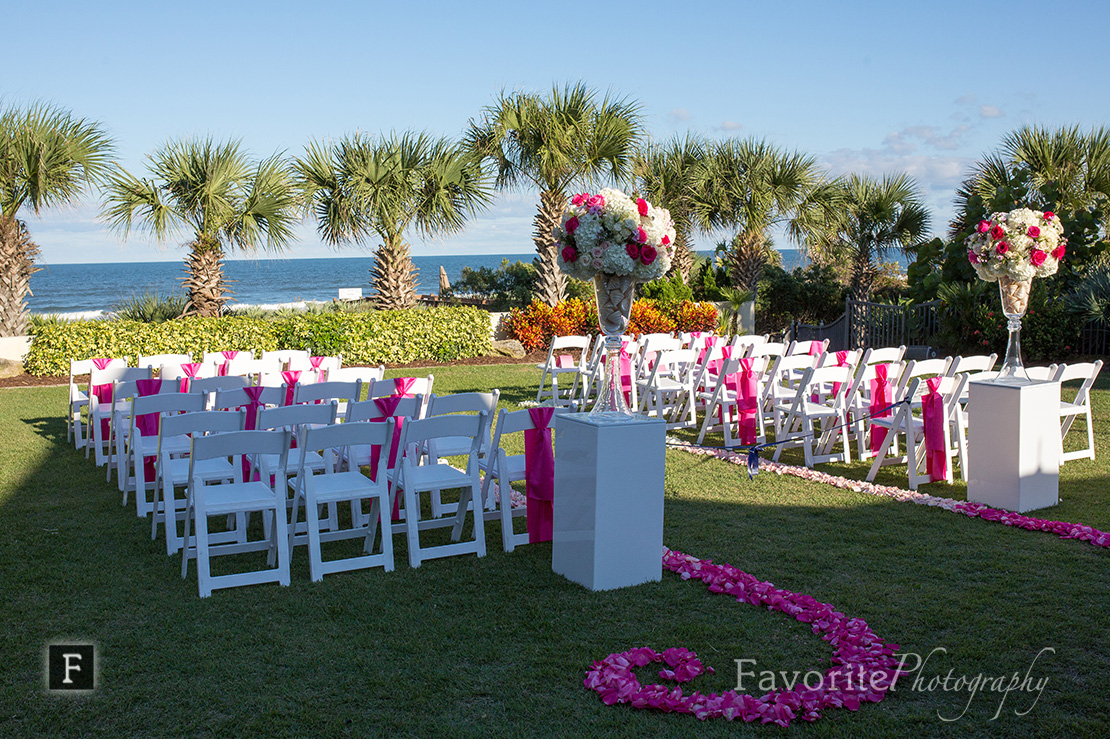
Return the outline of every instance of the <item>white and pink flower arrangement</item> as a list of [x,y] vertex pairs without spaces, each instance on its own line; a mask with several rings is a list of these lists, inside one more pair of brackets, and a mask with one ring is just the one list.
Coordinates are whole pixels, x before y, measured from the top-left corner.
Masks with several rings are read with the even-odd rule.
[[578,279],[589,281],[598,273],[632,277],[635,282],[645,282],[663,276],[670,268],[675,236],[674,223],[668,210],[655,207],[642,198],[634,199],[617,189],[602,189],[598,194],[580,193],[573,196],[554,232],[558,245],[558,265],[563,272]]
[[1021,208],[1005,213],[993,213],[989,220],[981,220],[975,232],[966,239],[968,258],[980,278],[989,282],[997,282],[1000,276],[1006,276],[1017,282],[1026,282],[1035,277],[1046,277],[1055,273],[1066,252],[1066,243],[1060,218],[1053,213]]

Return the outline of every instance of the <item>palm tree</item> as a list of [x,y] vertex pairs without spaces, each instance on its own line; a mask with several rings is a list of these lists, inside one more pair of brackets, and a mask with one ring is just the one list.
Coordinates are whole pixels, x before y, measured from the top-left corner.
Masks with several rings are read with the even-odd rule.
[[107,170],[113,146],[109,138],[97,123],[73,117],[69,112],[44,104],[35,104],[24,111],[13,107],[0,109],[0,337],[19,336],[27,332],[28,314],[25,300],[30,291],[30,276],[39,270],[34,264],[40,250],[30,238],[25,223],[16,216],[25,205],[38,215],[42,208],[74,202],[87,185],[98,182]]
[[337,245],[375,235],[383,241],[375,253],[375,267],[371,270],[377,308],[385,309],[409,308],[416,304],[416,273],[404,235],[412,227],[422,235],[449,234],[461,230],[470,216],[487,206],[491,199],[490,185],[478,159],[471,152],[447,139],[433,139],[421,132],[377,139],[357,133],[331,145],[313,142],[295,166],[306,204],[314,211],[320,235],[330,244]]
[[918,194],[916,183],[905,174],[886,175],[880,180],[866,176],[853,174],[832,184],[837,191],[835,217],[826,221],[823,227],[810,231],[807,245],[810,255],[818,261],[847,260],[850,265],[849,288],[855,300],[870,300],[878,263],[884,261],[891,248],[900,248],[907,252],[924,238],[928,232],[929,216]]
[[251,253],[260,248],[280,252],[290,241],[297,218],[298,201],[289,166],[278,154],[256,163],[241,151],[238,141],[218,143],[207,138],[170,142],[150,156],[150,179],[137,177],[120,168],[109,176],[104,214],[111,227],[126,237],[138,220],[138,226],[163,243],[186,228],[194,233],[187,245],[185,288],[189,299],[189,315],[218,316],[223,311],[227,290],[223,275],[224,249],[235,248]]
[[693,246],[691,232],[694,227],[693,199],[699,168],[703,165],[706,149],[704,141],[689,136],[681,140],[677,138],[663,144],[649,144],[637,156],[634,165],[634,171],[643,195],[654,204],[668,209],[675,223],[674,255],[671,270],[679,270],[683,281],[688,283],[693,263]]
[[756,292],[761,274],[773,250],[767,232],[775,224],[788,222],[792,236],[800,238],[829,214],[829,189],[822,183],[813,158],[798,152],[781,151],[765,141],[749,140],[725,140],[708,146],[703,166],[699,168],[693,203],[694,212],[702,230],[722,228],[735,231],[724,257],[734,286]]
[[501,94],[494,104],[485,108],[480,121],[471,121],[467,138],[470,149],[495,166],[497,187],[537,187],[540,192],[540,204],[534,220],[533,238],[536,250],[537,297],[552,307],[565,296],[566,282],[557,265],[556,243],[552,233],[568,200],[568,189],[604,178],[620,181],[630,177],[635,146],[643,131],[639,105],[623,99],[614,99],[607,95],[599,102],[596,93],[581,83],[561,89],[555,86],[548,98],[529,93]]

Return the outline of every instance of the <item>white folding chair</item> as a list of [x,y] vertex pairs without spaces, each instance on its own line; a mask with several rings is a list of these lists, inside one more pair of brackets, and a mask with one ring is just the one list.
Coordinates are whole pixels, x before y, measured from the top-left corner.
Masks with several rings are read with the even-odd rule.
[[[297,543],[307,543],[311,579],[318,582],[326,574],[376,566],[392,571],[394,567],[393,547],[390,519],[390,494],[386,474],[379,474],[375,482],[355,468],[341,471],[338,462],[341,451],[355,445],[367,447],[376,446],[379,450],[378,469],[384,469],[394,426],[393,418],[384,423],[353,423],[307,429],[298,447],[298,470],[293,484],[294,494],[289,530],[289,546],[291,553]],[[327,560],[323,559],[322,542],[360,537],[364,542],[362,552],[358,556]],[[350,503],[352,514],[351,528],[343,528],[331,521],[323,532],[318,514],[322,506],[332,510],[343,501]],[[298,534],[299,509],[305,510],[305,534]],[[309,461],[313,457],[322,457],[326,464],[319,470]],[[374,553],[374,542],[381,530],[381,552]],[[363,500],[371,500],[370,513],[362,513]]]
[[[221,481],[230,483],[241,477],[241,470],[237,470],[227,458],[215,457],[194,463],[186,456],[174,456],[168,448],[163,450],[161,446],[162,436],[171,439],[184,435],[196,437],[208,434],[242,431],[245,411],[202,411],[182,414],[164,415],[160,420],[156,475],[156,487],[159,492],[151,519],[151,539],[156,540],[159,523],[165,528],[167,555],[172,555],[181,549],[183,541],[178,526],[184,519],[187,503],[186,497],[176,497],[177,488],[187,489],[191,466],[195,475],[211,482]],[[225,532],[209,534],[210,539],[223,543],[229,541],[245,541],[245,518],[241,518],[243,525]],[[195,547],[195,539],[191,545]]]
[[[778,426],[778,421],[794,402],[797,395],[799,385],[806,370],[814,367],[815,358],[805,354],[791,355],[764,355],[760,354],[752,357],[766,357],[769,362],[773,356],[775,358],[769,369],[764,375],[762,388],[763,396],[761,405],[764,423],[771,422],[775,429],[776,439],[784,432]],[[755,345],[754,350],[762,349],[764,345]]]
[[[785,443],[777,443],[773,460],[778,461],[784,448],[801,446],[804,452],[805,466],[811,468],[816,464],[835,461],[850,463],[847,420],[848,416],[847,397],[853,377],[852,368],[845,366],[807,368],[798,388],[795,397],[789,407],[776,406],[776,429],[781,429],[781,435],[776,435],[776,442],[790,440]],[[842,448],[840,452],[833,452],[838,437]]]
[[[545,362],[536,366],[542,372],[535,402],[543,402],[545,393],[549,394],[554,405],[567,405],[574,399],[578,384],[587,370],[591,338],[587,336],[557,336],[552,338]],[[559,388],[560,378],[570,375],[572,380],[570,387]],[[568,352],[578,350],[581,354],[576,361],[572,354],[560,352]],[[545,390],[550,382],[549,390]]]
[[[406,452],[394,469],[392,496],[404,495],[405,521],[394,529],[406,531],[410,565],[417,568],[424,560],[473,552],[480,557],[485,555],[484,519],[480,503],[471,505],[480,496],[481,482],[479,477],[478,452],[481,431],[485,424],[484,412],[476,416],[455,414],[419,419],[405,423],[402,429],[400,448]],[[447,464],[423,464],[424,456],[421,451],[431,439],[470,436],[471,444],[465,471]],[[459,489],[460,495],[455,514],[444,518],[423,519],[418,493]],[[420,543],[420,531],[452,526],[451,543],[425,546]],[[473,523],[473,541],[460,541],[468,511]]]
[[[189,392],[200,394],[204,397],[207,409],[213,408],[214,394],[220,390],[232,390],[247,387],[249,383],[248,378],[237,376],[213,376],[194,379],[189,383]],[[208,371],[207,365],[204,370]]]
[[897,347],[886,347],[869,349],[866,355],[865,364],[875,364],[901,362],[905,354],[906,348],[905,344]]
[[113,455],[112,438],[112,420],[116,411],[126,412],[129,407],[129,398],[125,397],[118,398],[114,395],[116,384],[120,382],[131,382],[152,377],[150,368],[130,368],[123,366],[115,366],[102,369],[95,368],[91,371],[88,396],[89,402],[88,429],[89,444],[86,448],[86,459],[91,447],[97,467],[108,464]]
[[[290,431],[299,448],[300,439],[304,434],[307,427],[320,427],[335,424],[337,405],[334,401],[324,404],[307,404],[283,406],[270,406],[259,409],[256,428],[260,430],[283,429]],[[282,470],[288,476],[297,474],[298,469],[307,467],[315,471],[323,470],[325,463],[321,455],[311,452],[307,455],[298,454],[287,459],[287,466]],[[262,459],[253,456],[249,458],[253,470],[260,475],[263,464],[272,469],[278,463],[276,457]]]
[[[164,381],[176,381],[179,389],[186,386],[186,391],[190,390],[193,381],[215,376],[215,366],[210,364],[186,362],[187,363],[168,363],[160,366],[158,376]],[[185,365],[195,365],[195,372],[190,376],[185,370]],[[188,383],[183,383],[183,380],[188,380]]]
[[261,357],[263,361],[275,362],[280,366],[281,370],[298,370],[303,371],[312,369],[310,361],[310,352],[306,350],[285,350],[269,351],[263,350]]
[[242,360],[254,358],[254,350],[224,350],[213,352],[204,352],[202,360],[203,364],[212,364],[215,368],[217,375],[225,375],[229,374],[227,370],[230,363],[233,359],[238,359]]
[[691,349],[662,350],[655,355],[652,369],[645,379],[637,382],[637,393],[639,397],[639,410],[651,417],[665,418],[668,429],[696,427],[695,407],[696,403],[694,382],[697,371],[698,351]]
[[[735,357],[722,360],[721,370],[711,390],[702,390],[697,393],[704,401],[704,415],[697,442],[698,446],[702,444],[707,433],[719,427],[723,432],[725,448],[734,448],[742,443],[740,431],[734,437],[732,431],[734,423],[739,423],[741,418],[739,405],[743,402],[737,390],[729,386],[729,378],[741,371],[741,359],[749,359],[742,357]],[[761,408],[762,397],[759,387],[759,382],[766,369],[768,361],[767,357],[750,358],[757,385],[755,396],[752,400],[757,430],[755,444],[766,443],[766,436]]]
[[[134,397],[131,403],[129,424],[130,430],[126,438],[126,444],[117,445],[117,455],[121,460],[118,476],[124,506],[127,505],[129,492],[135,490],[137,517],[145,517],[156,509],[158,494],[155,466],[159,454],[183,455],[189,451],[190,438],[184,435],[164,436],[160,431],[159,421],[169,414],[191,413],[204,410],[204,398],[198,394],[171,392]],[[154,433],[144,434],[143,429],[144,425]],[[147,458],[151,460],[148,476]]]
[[[906,363],[897,359],[887,362],[861,364],[857,371],[847,401],[851,416],[852,432],[856,440],[858,460],[871,459],[877,452],[872,452],[870,440],[872,432],[871,416],[873,407],[880,417],[886,417],[893,413],[892,405],[897,398],[897,391]],[[885,402],[873,395],[874,390],[880,388],[880,372],[884,372],[890,403]]]
[[361,381],[364,389],[368,389],[372,384],[383,379],[385,370],[384,365],[380,365],[377,367],[343,367],[333,370],[328,369],[327,378],[328,381],[344,381],[348,382],[357,380]]
[[1084,417],[1086,422],[1087,444],[1085,448],[1062,453],[1061,462],[1084,458],[1095,459],[1092,410],[1090,391],[1103,365],[1102,359],[1091,363],[1080,363],[1065,365],[1057,378],[1061,383],[1076,380],[1082,380],[1074,398],[1070,401],[1061,400],[1060,415],[1062,420],[1061,429],[1061,444],[1068,433],[1075,419],[1080,416]]
[[[248,392],[246,387],[217,387],[210,407],[215,410],[227,410],[243,408],[249,408],[254,402]],[[271,407],[283,404],[286,396],[285,387],[262,387],[261,390],[251,390],[258,394],[257,401],[261,407]],[[216,379],[227,379],[225,378],[212,378]]]
[[[178,387],[173,383],[163,383],[157,379],[151,378],[147,380],[125,381],[116,382],[113,388],[114,407],[109,426],[109,455],[106,467],[106,481],[111,482],[112,473],[116,472],[118,489],[124,494],[124,504],[126,504],[126,494],[134,480],[128,480],[126,457],[132,426],[131,422],[133,399],[142,395],[141,384],[149,382],[154,385],[145,389],[150,394],[169,394],[175,392]],[[144,368],[150,372],[152,368]]]
[[[923,418],[913,412],[927,393],[927,379],[922,376],[916,376],[911,380],[904,397],[907,401],[896,406],[890,418],[872,418],[872,424],[887,429],[887,434],[873,462],[866,479],[873,482],[880,467],[893,464],[907,464],[908,486],[915,491],[921,483],[935,482],[939,479],[929,474],[926,462],[926,444]],[[944,479],[951,484],[953,480],[953,459],[960,459],[960,450],[953,438],[953,430],[963,433],[959,425],[959,398],[968,380],[967,373],[954,376],[939,376],[937,391],[943,397],[943,447],[946,458]],[[905,439],[905,456],[895,456],[893,450],[897,449],[896,441],[899,436]]]
[[820,356],[826,352],[829,342],[828,338],[823,340],[799,341],[792,342],[785,353],[789,355],[802,354],[807,354],[813,356]]
[[355,402],[360,399],[362,391],[362,381],[357,379],[353,381],[334,381],[329,379],[328,381],[306,384],[297,383],[294,393],[294,404],[333,402],[337,403],[337,417],[341,418],[345,416],[348,403]]
[[670,334],[655,333],[642,336],[637,343],[639,351],[632,362],[633,377],[642,380],[649,376],[654,365],[655,359],[661,352],[679,350],[683,348],[682,341]]
[[[290,579],[284,470],[286,466],[291,435],[289,431],[240,431],[192,438],[188,492],[184,523],[181,572],[183,578],[187,577],[189,559],[197,559],[199,597],[209,597],[214,589],[272,582],[288,587]],[[277,457],[278,463],[272,470],[264,462],[260,480],[229,483],[211,480],[198,473],[197,466],[206,460],[231,457],[234,466],[244,454],[264,459]],[[220,543],[210,537],[210,517],[244,516],[255,511],[261,512],[265,522],[263,539]],[[211,575],[211,557],[259,550],[267,552],[268,569],[221,575]],[[195,544],[190,546],[190,523],[196,524]]]
[[367,389],[367,400],[393,396],[419,396],[424,400],[417,416],[422,418],[426,415],[434,382],[434,375],[429,374],[425,377],[403,377],[388,379],[384,379],[374,383]]
[[282,371],[280,363],[275,359],[255,359],[241,354],[228,361],[226,370],[223,374],[229,376],[240,376],[250,378],[253,384],[270,384],[263,382],[264,377],[276,376],[280,377]]
[[[485,426],[480,430],[478,455],[480,460],[486,456],[490,449],[491,425],[500,395],[500,390],[496,389],[489,393],[469,392],[438,396],[433,394],[430,400],[426,417],[431,417],[459,413],[485,414]],[[465,455],[469,452],[471,439],[465,436],[456,438],[437,438],[430,441],[425,450],[428,464],[436,464],[442,458]],[[441,502],[438,491],[433,491],[431,495],[432,516],[436,518],[454,511],[454,504],[446,505]]]
[[[332,356],[328,356],[310,357],[310,371],[314,377],[314,382],[331,381],[344,381],[342,378],[332,376],[332,374],[338,371],[342,368],[342,354]],[[353,381],[360,378],[355,377],[345,381]]]
[[[498,415],[491,453],[478,463],[485,475],[482,485],[481,499],[485,509],[484,517],[487,521],[500,520],[504,552],[512,552],[515,547],[529,542],[528,532],[515,533],[513,521],[517,518],[526,518],[527,508],[523,505],[515,508],[512,504],[512,483],[526,480],[526,463],[524,454],[509,455],[504,444],[511,435],[535,429],[529,410],[509,411],[503,408]],[[554,416],[571,412],[570,408],[555,408],[550,425],[554,425]],[[491,489],[491,482],[497,480],[498,495],[495,502]]]
[[[69,397],[66,417],[67,433],[67,440],[73,438],[76,449],[86,448],[92,435],[87,433],[81,414],[82,407],[87,410],[89,403],[88,384],[83,391],[75,380],[76,376],[90,374],[97,366],[92,358],[85,360],[70,360],[69,383]],[[120,367],[127,367],[126,359],[116,358],[107,361],[103,368]]]

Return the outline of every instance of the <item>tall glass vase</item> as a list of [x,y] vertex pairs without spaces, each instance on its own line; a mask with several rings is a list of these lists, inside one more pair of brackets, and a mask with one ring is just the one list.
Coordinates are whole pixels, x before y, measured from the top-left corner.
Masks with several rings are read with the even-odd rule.
[[626,332],[629,322],[635,284],[632,277],[598,273],[594,279],[600,329],[605,336],[606,362],[605,379],[597,400],[589,415],[592,420],[615,421],[631,420],[634,416],[626,401],[621,384],[620,373],[621,335]]
[[1027,311],[1032,280],[1018,281],[1004,275],[999,277],[999,282],[1003,314],[1007,317],[1009,335],[1006,353],[1002,368],[996,381],[1016,384],[1028,383],[1030,380],[1022,362],[1020,347],[1021,320]]

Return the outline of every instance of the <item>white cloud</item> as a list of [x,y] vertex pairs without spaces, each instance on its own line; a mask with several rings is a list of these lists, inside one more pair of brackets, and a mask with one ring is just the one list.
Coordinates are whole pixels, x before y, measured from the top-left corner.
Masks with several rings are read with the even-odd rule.
[[692,119],[692,115],[687,108],[675,108],[670,110],[667,117],[672,124],[676,124],[689,121]]
[[732,132],[741,130],[743,128],[742,124],[727,119],[714,129],[719,131]]
[[979,116],[985,118],[995,118],[1002,117],[1006,115],[1004,111],[997,107],[992,105],[979,105]]

